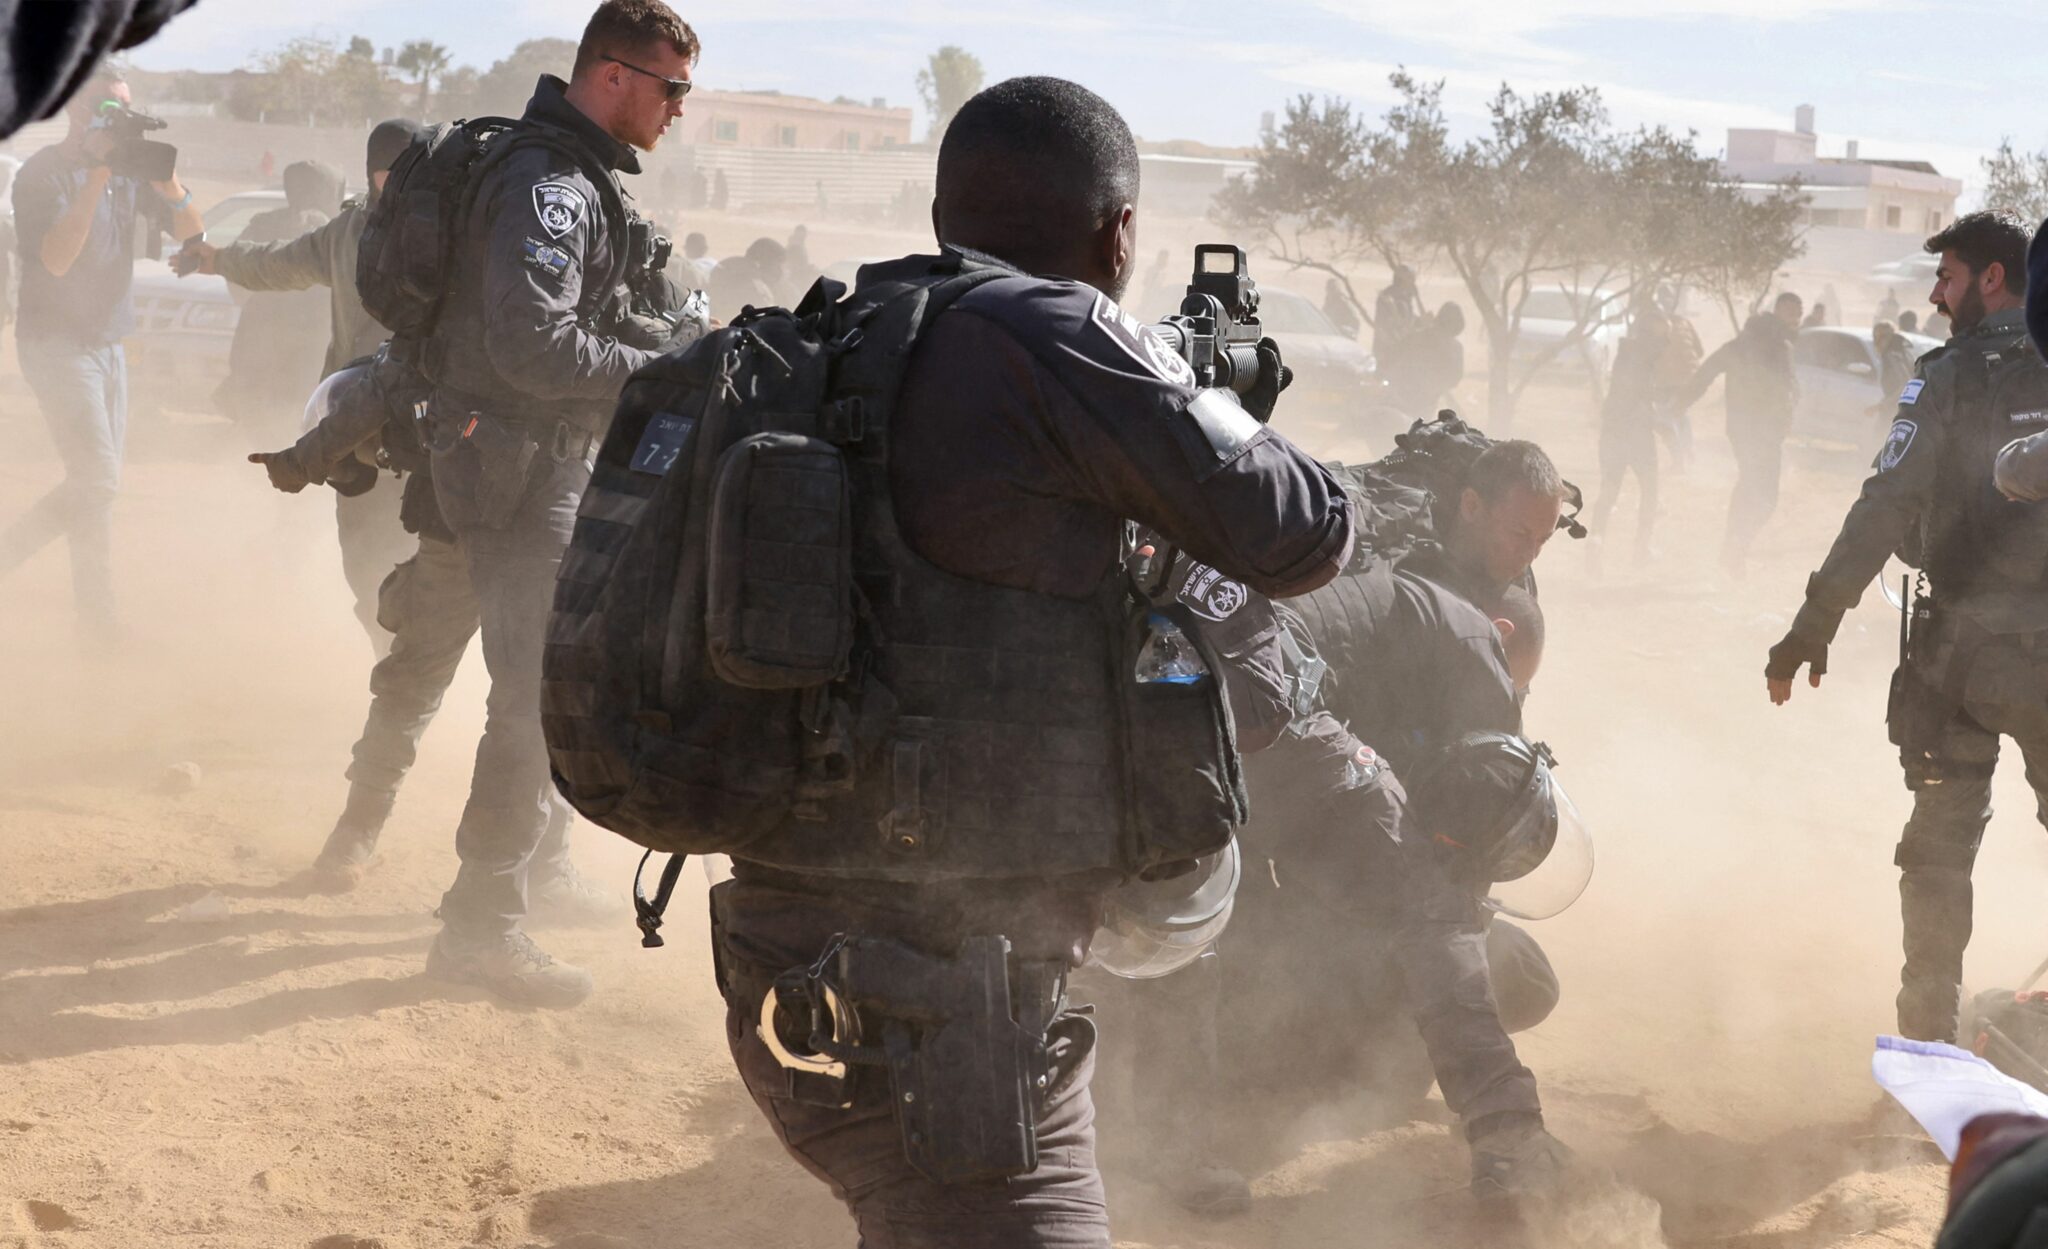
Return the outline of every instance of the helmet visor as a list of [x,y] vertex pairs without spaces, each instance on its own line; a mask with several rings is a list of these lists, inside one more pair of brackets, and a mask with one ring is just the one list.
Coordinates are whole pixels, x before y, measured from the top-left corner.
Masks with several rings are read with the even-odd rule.
[[1551,917],[1570,907],[1586,889],[1594,869],[1593,841],[1577,808],[1552,773],[1546,775],[1538,800],[1527,803],[1501,843],[1490,901],[1495,910],[1516,918],[1535,921]]
[[1160,882],[1130,882],[1110,896],[1089,950],[1088,964],[1125,979],[1154,979],[1184,968],[1208,949],[1228,924],[1242,870],[1239,850],[1234,837],[1222,851],[1201,860],[1195,870]]
[[372,374],[371,362],[363,361],[342,368],[322,379],[310,396],[304,410],[301,428],[302,433],[309,432],[322,421],[339,409],[344,397],[359,384],[368,380]]

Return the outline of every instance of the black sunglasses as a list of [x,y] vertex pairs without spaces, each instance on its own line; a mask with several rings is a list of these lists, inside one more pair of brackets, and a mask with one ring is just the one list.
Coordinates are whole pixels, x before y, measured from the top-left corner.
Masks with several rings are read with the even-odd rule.
[[644,69],[615,57],[605,56],[604,60],[617,64],[634,72],[657,80],[665,85],[667,99],[671,101],[679,101],[689,94],[693,85],[689,80],[668,78]]

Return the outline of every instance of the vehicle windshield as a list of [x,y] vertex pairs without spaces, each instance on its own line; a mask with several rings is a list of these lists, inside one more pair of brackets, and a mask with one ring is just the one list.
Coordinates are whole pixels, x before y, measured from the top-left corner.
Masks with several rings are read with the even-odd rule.
[[[1540,320],[1576,323],[1580,318],[1582,309],[1588,300],[1600,298],[1597,292],[1575,293],[1557,288],[1530,291],[1520,306],[1520,315],[1525,320]],[[1609,300],[1601,310],[1602,320],[1613,321],[1619,319],[1620,311],[1615,301]]]
[[1299,335],[1339,335],[1337,331],[1316,307],[1305,298],[1291,292],[1263,289],[1260,293],[1259,320],[1268,333]]
[[207,210],[203,216],[207,242],[220,247],[229,246],[238,240],[256,215],[285,205],[284,197],[233,196]]

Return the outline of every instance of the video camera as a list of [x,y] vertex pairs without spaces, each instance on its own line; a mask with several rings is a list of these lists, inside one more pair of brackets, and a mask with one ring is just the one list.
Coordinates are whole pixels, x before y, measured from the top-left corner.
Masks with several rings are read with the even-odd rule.
[[91,124],[92,128],[107,132],[116,140],[107,158],[107,165],[114,174],[154,182],[168,181],[174,174],[177,151],[173,145],[144,138],[147,134],[167,128],[167,122],[114,100],[101,102]]
[[1258,383],[1262,369],[1257,347],[1266,334],[1258,319],[1259,295],[1257,285],[1249,274],[1244,250],[1230,244],[1205,244],[1196,246],[1193,274],[1179,313],[1162,319],[1152,327],[1193,368],[1198,386],[1230,389],[1242,397]]

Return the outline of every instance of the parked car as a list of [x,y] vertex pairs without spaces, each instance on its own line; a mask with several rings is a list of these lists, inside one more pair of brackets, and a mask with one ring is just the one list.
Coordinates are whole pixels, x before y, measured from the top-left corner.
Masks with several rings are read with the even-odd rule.
[[1562,347],[1543,368],[1585,372],[1606,376],[1618,343],[1626,328],[1624,301],[1610,290],[1575,291],[1560,286],[1529,291],[1519,307],[1520,329],[1512,354],[1517,365],[1525,367],[1568,340],[1578,327],[1584,310],[1592,305],[1596,317],[1578,341]]
[[1311,300],[1298,293],[1261,284],[1259,318],[1267,334],[1279,344],[1284,361],[1296,376],[1280,402],[1276,418],[1281,428],[1292,430],[1314,425],[1326,431],[1363,432],[1378,451],[1392,450],[1391,437],[1407,428],[1408,419],[1393,411],[1384,398],[1385,384],[1376,373],[1372,357],[1357,340],[1338,329]]
[[[1871,330],[1855,328],[1815,327],[1799,330],[1794,346],[1794,366],[1800,392],[1794,419],[1794,434],[1805,438],[1848,445],[1859,455],[1872,455],[1882,443],[1893,417],[1895,396],[1883,394],[1879,361]],[[1939,346],[1939,340],[1916,334],[1904,334],[1914,359]]]
[[[212,396],[228,373],[229,352],[241,310],[225,278],[201,273],[179,278],[165,260],[145,255],[136,260],[132,293],[136,314],[136,331],[124,342],[129,365],[131,405],[139,411],[174,411],[216,414]],[[221,201],[203,213],[207,241],[221,247],[237,241],[256,215],[286,204],[282,190],[240,192]]]

